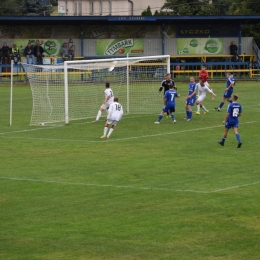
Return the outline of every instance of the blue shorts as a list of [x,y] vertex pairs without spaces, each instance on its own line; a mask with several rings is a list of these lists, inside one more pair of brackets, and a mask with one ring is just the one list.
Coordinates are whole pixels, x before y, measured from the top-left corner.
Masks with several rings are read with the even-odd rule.
[[228,91],[225,91],[223,97],[226,98],[231,98],[233,92],[233,88]]
[[165,108],[164,106],[162,110],[165,112],[169,112],[171,113],[175,112],[175,107],[169,107],[165,106]]
[[192,97],[192,98],[187,99],[186,101],[186,105],[193,106],[194,106],[195,102],[196,99]]
[[239,122],[231,122],[231,123],[227,121],[226,120],[225,127],[227,129],[234,128],[238,128]]

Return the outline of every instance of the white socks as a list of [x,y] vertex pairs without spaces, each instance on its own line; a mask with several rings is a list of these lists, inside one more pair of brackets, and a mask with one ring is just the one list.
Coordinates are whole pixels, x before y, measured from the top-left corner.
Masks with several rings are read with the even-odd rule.
[[204,105],[203,107],[202,105],[202,109],[205,111],[207,111],[207,110]]
[[113,128],[110,128],[109,132],[107,136],[109,137],[112,133],[113,132]]
[[97,122],[101,116],[102,113],[99,109],[96,119]]
[[[197,112],[200,112],[200,105],[197,105]],[[205,111],[207,111],[207,108],[206,110],[205,106],[202,105],[202,109]]]
[[104,135],[105,137],[107,132],[108,128],[109,127],[104,127]]

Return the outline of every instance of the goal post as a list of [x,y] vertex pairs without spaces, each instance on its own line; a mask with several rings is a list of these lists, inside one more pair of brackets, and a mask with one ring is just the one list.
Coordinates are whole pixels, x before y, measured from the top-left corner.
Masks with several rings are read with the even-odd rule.
[[119,98],[120,102],[125,108],[126,113],[137,114],[145,114],[158,113],[163,106],[162,97],[157,97],[158,90],[161,85],[161,81],[165,78],[165,74],[170,71],[170,55],[160,55],[156,56],[133,57],[123,58],[115,58],[88,60],[83,60],[65,61],[64,64],[54,65],[35,65],[23,64],[24,68],[27,73],[27,77],[31,87],[33,100],[33,107],[30,125],[67,124],[73,120],[78,120],[96,117],[97,112],[104,100],[105,83],[109,82],[115,96]]

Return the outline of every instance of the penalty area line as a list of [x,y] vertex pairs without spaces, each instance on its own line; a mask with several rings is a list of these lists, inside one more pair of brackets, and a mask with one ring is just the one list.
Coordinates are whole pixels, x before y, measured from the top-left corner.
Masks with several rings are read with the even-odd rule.
[[214,190],[210,191],[200,191],[198,190],[180,189],[160,188],[156,187],[139,187],[135,186],[119,185],[102,184],[84,183],[63,182],[59,181],[47,180],[40,180],[34,179],[18,178],[6,177],[2,176],[0,179],[10,180],[15,181],[40,182],[38,183],[51,183],[65,185],[83,186],[102,187],[108,187],[122,189],[129,189],[144,190],[165,191],[177,192],[190,193],[207,194],[216,193],[220,193],[220,192],[232,190],[249,186],[257,185],[260,184],[260,181],[251,183],[238,185],[221,189]]
[[[115,138],[104,140],[90,140],[78,139],[80,140],[74,139],[69,139],[49,138],[44,138],[24,137],[7,137],[2,135],[1,137],[4,138],[10,138],[15,139],[13,138],[20,139],[34,140],[51,141],[58,141],[73,142],[92,143],[101,143],[108,142],[121,141],[137,139],[144,138],[155,137],[173,134],[179,134],[189,132],[198,131],[216,128],[223,127],[225,127],[222,125],[218,125],[216,126],[212,126],[201,128],[188,129],[188,130],[175,131],[164,133],[153,134],[149,135],[137,136],[121,138]],[[258,121],[250,121],[252,122],[248,122],[240,123],[241,124],[251,124],[260,122]]]
[[54,141],[58,141],[75,142],[95,143],[102,143],[112,141],[119,141],[130,140],[134,139],[145,138],[161,136],[173,134],[177,134],[182,133],[196,131],[210,129],[219,127],[223,127],[223,125],[217,125],[219,126],[215,126],[200,128],[186,130],[176,131],[164,133],[155,134],[139,136],[127,137],[123,138],[119,138],[104,140],[85,140],[67,139],[49,138],[42,138],[24,137],[8,137],[2,136],[2,138],[12,138],[34,140]]

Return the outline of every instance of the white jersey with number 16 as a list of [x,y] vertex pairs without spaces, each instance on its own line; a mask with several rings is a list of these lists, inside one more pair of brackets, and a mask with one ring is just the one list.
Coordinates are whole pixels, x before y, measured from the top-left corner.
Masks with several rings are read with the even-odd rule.
[[123,108],[121,104],[117,102],[112,103],[110,106],[109,106],[107,119],[111,120],[120,121],[123,115]]

